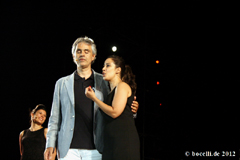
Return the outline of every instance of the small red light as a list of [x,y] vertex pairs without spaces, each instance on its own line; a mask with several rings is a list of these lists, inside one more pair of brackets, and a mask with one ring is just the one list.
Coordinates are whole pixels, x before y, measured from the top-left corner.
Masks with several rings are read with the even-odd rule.
[[156,64],[159,64],[161,62],[158,60],[156,60]]
[[162,106],[162,103],[160,103],[160,106]]
[[161,84],[159,83],[161,82],[157,81],[157,85]]

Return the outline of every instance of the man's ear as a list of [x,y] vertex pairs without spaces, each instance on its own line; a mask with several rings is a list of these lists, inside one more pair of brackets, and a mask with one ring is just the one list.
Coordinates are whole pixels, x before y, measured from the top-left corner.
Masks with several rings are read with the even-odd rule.
[[92,54],[92,61],[95,59],[96,55],[94,54]]
[[75,54],[72,54],[73,60],[74,63],[77,64],[77,60]]
[[75,54],[72,54],[73,59],[75,59]]

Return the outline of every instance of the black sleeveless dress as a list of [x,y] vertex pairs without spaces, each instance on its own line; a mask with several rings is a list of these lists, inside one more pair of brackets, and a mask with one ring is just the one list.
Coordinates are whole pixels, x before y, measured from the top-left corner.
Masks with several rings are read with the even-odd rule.
[[[140,145],[139,138],[135,124],[132,111],[131,110],[131,106],[133,99],[134,99],[132,94],[128,99],[127,102],[126,106],[123,112],[120,116],[115,119],[112,118],[106,114],[101,110],[105,122],[104,135],[104,147],[102,155],[102,159],[105,160],[140,160]],[[112,103],[115,91],[115,87],[112,92],[108,95],[107,99],[104,102],[112,107]]]
[[24,131],[24,134],[22,138],[22,143],[23,151],[22,155],[21,160],[44,160],[44,153],[46,141],[44,134],[44,129],[46,128],[42,128],[42,129],[35,131],[31,131],[28,129]]

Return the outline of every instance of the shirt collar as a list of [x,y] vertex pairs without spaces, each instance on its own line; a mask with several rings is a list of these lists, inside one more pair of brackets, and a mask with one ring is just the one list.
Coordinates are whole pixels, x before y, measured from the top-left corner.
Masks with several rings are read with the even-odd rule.
[[[77,69],[74,73],[74,80],[81,80],[85,78],[80,77],[77,72]],[[94,79],[94,75],[92,70],[92,73],[90,77],[87,79]]]

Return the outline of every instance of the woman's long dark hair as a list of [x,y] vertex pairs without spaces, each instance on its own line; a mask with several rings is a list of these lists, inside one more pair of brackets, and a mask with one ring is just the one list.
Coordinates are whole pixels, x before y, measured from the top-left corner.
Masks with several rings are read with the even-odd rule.
[[114,62],[114,63],[116,66],[116,68],[120,67],[121,69],[121,77],[122,81],[126,83],[131,87],[133,94],[134,96],[136,93],[137,85],[135,81],[135,76],[132,72],[132,70],[130,66],[129,65],[125,65],[125,62],[123,58],[119,56],[115,55],[112,55],[107,58],[111,58]]

